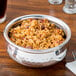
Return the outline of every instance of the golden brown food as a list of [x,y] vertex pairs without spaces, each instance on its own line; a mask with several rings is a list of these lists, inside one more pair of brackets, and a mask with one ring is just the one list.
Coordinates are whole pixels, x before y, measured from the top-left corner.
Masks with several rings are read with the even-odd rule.
[[16,26],[13,26],[9,31],[9,37],[11,41],[15,43],[15,44],[26,48],[35,49],[46,49],[55,47],[61,44],[66,38],[65,39],[65,34],[63,30],[59,28],[53,23],[49,21],[46,19],[28,19],[24,20],[20,23],[16,24]]

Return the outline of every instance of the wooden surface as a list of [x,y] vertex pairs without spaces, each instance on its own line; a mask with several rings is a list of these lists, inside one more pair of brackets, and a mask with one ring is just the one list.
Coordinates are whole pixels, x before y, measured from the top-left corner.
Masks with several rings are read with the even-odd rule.
[[[65,67],[65,63],[72,61],[73,61],[73,57],[71,53],[72,51],[72,50],[76,49],[76,14],[70,15],[64,13],[62,9],[64,5],[64,1],[61,5],[50,5],[48,2],[48,0],[8,0],[7,16],[7,20],[2,24],[0,24],[0,76],[76,76]],[[60,62],[55,65],[48,67],[44,68],[36,69],[29,68],[19,64],[12,60],[8,55],[6,49],[6,44],[5,40],[3,36],[3,32],[4,28],[8,22],[14,18],[18,17],[19,16],[26,15],[28,14],[44,14],[54,16],[61,19],[62,20],[68,24],[71,29],[72,33],[72,37],[70,43],[69,41],[69,45],[67,55],[64,60]]]

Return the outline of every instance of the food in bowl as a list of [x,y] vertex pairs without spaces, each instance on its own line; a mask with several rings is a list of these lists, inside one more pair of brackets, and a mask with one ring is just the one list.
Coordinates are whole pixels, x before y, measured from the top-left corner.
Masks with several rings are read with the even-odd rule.
[[57,46],[64,42],[66,38],[66,36],[63,30],[55,25],[56,24],[46,19],[39,19],[29,18],[24,20],[23,20],[13,25],[9,30],[9,31],[8,35],[11,41],[17,45],[24,47],[24,48],[35,49],[37,50],[38,48],[38,50],[52,48]]

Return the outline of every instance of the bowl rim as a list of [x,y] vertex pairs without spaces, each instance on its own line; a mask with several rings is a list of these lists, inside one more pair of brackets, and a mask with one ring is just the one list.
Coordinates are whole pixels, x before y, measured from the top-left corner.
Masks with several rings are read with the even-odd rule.
[[[29,14],[31,15],[26,15],[18,17],[9,22],[6,26],[3,33],[5,39],[8,43],[17,48],[21,50],[21,51],[33,53],[46,53],[58,50],[62,48],[62,47],[68,43],[71,37],[71,31],[68,25],[64,22],[58,18],[52,16],[40,14]],[[57,21],[61,23],[66,26],[67,30],[66,30],[68,33],[69,34],[64,42],[57,46],[52,48],[39,50],[31,49],[25,48],[17,45],[10,40],[8,36],[8,32],[7,32],[9,27],[14,23],[20,20],[22,20],[27,19],[32,17],[33,18],[38,17],[42,17],[48,19],[52,19],[51,18],[56,20],[54,21]],[[50,20],[50,21],[51,21],[52,20]]]

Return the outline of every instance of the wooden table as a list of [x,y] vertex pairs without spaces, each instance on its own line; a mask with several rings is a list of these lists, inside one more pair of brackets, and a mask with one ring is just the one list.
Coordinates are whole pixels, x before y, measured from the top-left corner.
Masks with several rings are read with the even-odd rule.
[[[65,67],[65,63],[68,62],[73,61],[73,58],[72,53],[71,55],[73,49],[76,49],[76,14],[71,15],[64,13],[62,9],[64,5],[64,1],[63,4],[59,5],[52,5],[48,3],[48,0],[8,0],[7,16],[7,20],[2,24],[0,24],[0,76],[76,76]],[[54,16],[61,19],[62,20],[68,24],[71,29],[72,33],[72,37],[71,40],[68,45],[69,45],[67,55],[64,60],[60,62],[55,65],[48,67],[44,68],[36,69],[29,68],[19,64],[12,60],[8,55],[6,51],[7,50],[6,48],[6,44],[5,40],[3,36],[3,32],[4,28],[8,22],[12,20],[12,19],[22,15],[26,15],[28,14],[44,14]]]

